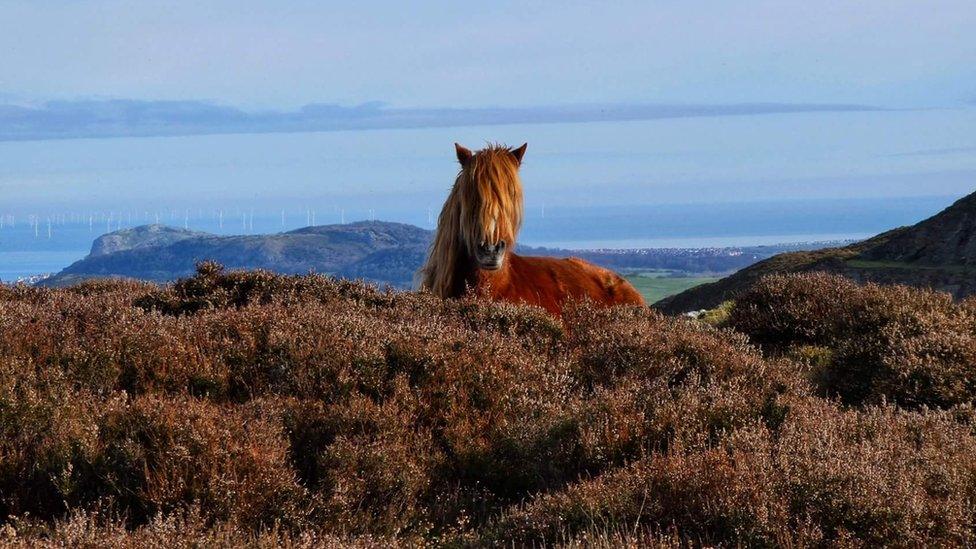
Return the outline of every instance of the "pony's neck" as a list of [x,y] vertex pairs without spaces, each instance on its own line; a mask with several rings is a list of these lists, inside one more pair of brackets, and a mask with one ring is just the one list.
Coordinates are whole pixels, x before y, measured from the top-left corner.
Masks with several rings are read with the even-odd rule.
[[511,272],[511,264],[514,254],[506,251],[506,256],[501,267],[496,270],[487,270],[479,268],[474,260],[469,258],[461,262],[460,268],[456,271],[458,275],[456,279],[458,286],[455,290],[461,295],[470,289],[478,293],[486,293],[490,296],[497,296],[507,288],[510,282]]

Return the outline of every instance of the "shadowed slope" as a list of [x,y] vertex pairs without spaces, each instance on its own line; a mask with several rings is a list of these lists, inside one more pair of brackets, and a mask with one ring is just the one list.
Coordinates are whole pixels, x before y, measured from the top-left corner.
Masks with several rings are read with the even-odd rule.
[[819,271],[835,273],[860,282],[895,283],[947,291],[958,298],[976,293],[976,192],[959,200],[938,214],[913,226],[895,229],[850,246],[813,251],[780,254],[755,264],[716,282],[699,286],[657,302],[654,306],[660,310],[673,314],[712,308],[748,289],[765,275]]

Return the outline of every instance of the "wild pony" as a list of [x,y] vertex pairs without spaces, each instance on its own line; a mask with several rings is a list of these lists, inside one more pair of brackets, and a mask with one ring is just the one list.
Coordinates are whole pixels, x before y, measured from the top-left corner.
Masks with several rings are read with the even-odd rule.
[[444,298],[461,296],[469,291],[484,294],[494,300],[537,305],[560,317],[565,301],[588,299],[600,305],[644,304],[643,298],[631,284],[615,273],[577,258],[524,257],[513,253],[523,216],[523,193],[518,171],[528,144],[515,149],[493,144],[475,153],[455,142],[456,153],[461,169],[439,216],[437,229],[426,263],[419,273],[421,287]]

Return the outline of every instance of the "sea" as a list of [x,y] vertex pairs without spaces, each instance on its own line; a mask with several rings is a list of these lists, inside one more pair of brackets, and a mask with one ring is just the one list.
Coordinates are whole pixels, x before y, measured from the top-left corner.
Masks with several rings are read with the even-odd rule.
[[159,223],[222,234],[252,234],[285,231],[311,225],[372,219],[405,222],[431,229],[457,172],[453,142],[477,149],[488,142],[529,143],[522,171],[527,213],[521,241],[531,245],[566,248],[702,248],[858,239],[929,217],[976,188],[976,107],[954,109],[800,113],[626,121],[319,132],[109,138],[0,142],[0,280],[5,281],[58,271],[87,254],[93,239],[107,232],[148,223]]

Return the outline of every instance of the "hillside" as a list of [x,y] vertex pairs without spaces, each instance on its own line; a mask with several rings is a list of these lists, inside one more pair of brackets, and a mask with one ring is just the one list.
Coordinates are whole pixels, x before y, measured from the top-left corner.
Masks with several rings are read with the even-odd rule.
[[0,285],[0,546],[55,547],[490,547],[881,546],[894,539],[906,546],[970,546],[976,543],[976,442],[973,408],[976,391],[976,302],[955,303],[944,293],[860,285],[827,275],[770,278],[736,304],[723,331],[641,307],[598,310],[583,306],[565,311],[565,325],[533,308],[387,291],[316,275],[284,276],[261,272],[226,272],[208,263],[193,277],[168,286],[109,280],[60,289]]
[[397,223],[363,221],[348,224],[308,227],[284,233],[263,235],[221,236],[158,225],[151,225],[122,230],[104,235],[95,240],[88,256],[41,283],[46,286],[62,286],[97,277],[120,277],[159,282],[170,281],[193,274],[195,263],[205,260],[215,260],[231,268],[267,269],[286,274],[315,272],[350,278],[360,278],[401,287],[409,286],[415,271],[425,258],[431,232],[409,225]]
[[856,281],[906,285],[943,290],[958,298],[976,293],[976,192],[959,200],[938,214],[915,225],[892,230],[867,240],[843,247],[806,252],[783,253],[759,262],[718,281],[693,288],[662,300],[654,305],[658,309],[673,314],[712,308],[748,289],[764,276],[773,274],[809,272],[827,272],[841,275]]

